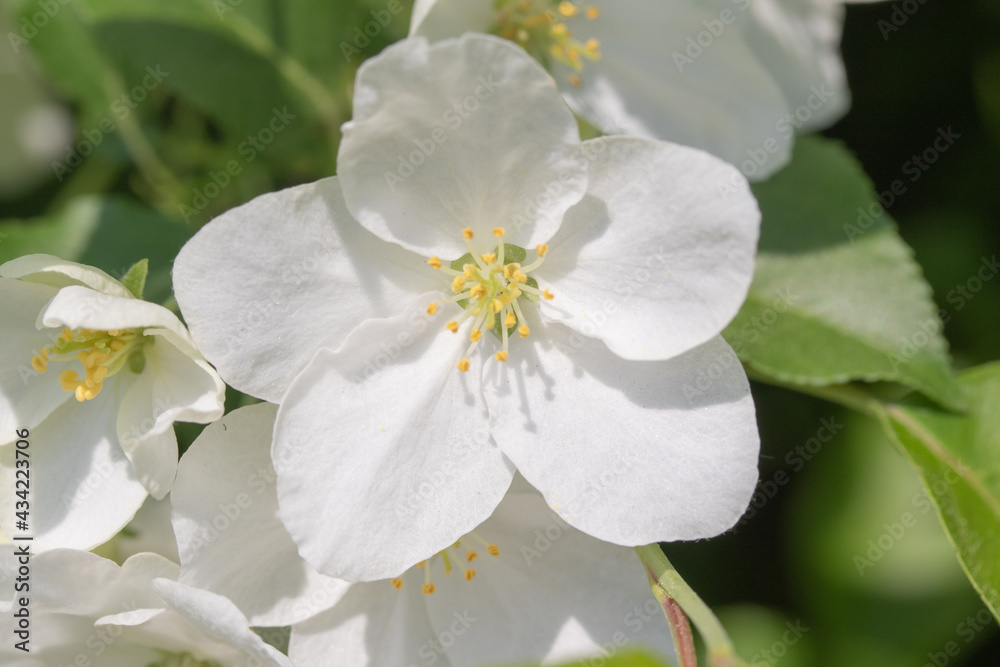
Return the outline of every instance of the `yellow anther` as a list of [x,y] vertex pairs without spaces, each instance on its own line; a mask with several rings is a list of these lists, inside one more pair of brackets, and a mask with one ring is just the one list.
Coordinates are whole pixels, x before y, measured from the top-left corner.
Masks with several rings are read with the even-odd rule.
[[479,300],[486,296],[488,292],[487,288],[481,284],[476,284],[470,291],[470,295],[475,299]]
[[477,329],[473,329],[470,335],[470,341],[476,342],[480,340],[482,335],[481,330]]
[[72,370],[65,370],[60,374],[59,379],[63,389],[67,391],[74,391],[76,386],[78,383],[78,375],[76,371]]
[[454,277],[452,284],[452,288],[453,292],[457,293],[461,292],[464,288],[467,282],[465,278],[461,276]]
[[558,9],[559,9],[559,13],[566,17],[572,17],[576,15],[577,11],[577,7],[571,2],[565,0],[560,3]]
[[586,42],[585,47],[587,51],[593,53],[599,51],[600,47],[600,43],[599,40],[591,38]]
[[472,228],[464,228],[462,231],[463,236],[466,240],[470,240],[473,238],[474,234]]
[[547,289],[543,291],[542,295],[545,299],[550,300],[554,299],[554,295]]
[[511,281],[513,274],[520,269],[520,265],[516,263],[510,263],[505,266],[503,270],[504,277]]
[[62,332],[59,337],[59,339],[65,342],[69,342],[73,340],[74,336],[73,332],[69,328],[65,328]]
[[479,557],[478,556],[477,552],[471,550],[467,552],[466,556],[466,560],[467,562],[471,562],[477,559]]
[[463,373],[468,371],[471,366],[470,362],[467,358],[463,358],[458,362],[457,367]]
[[518,270],[513,273],[512,278],[513,282],[519,283],[523,284],[527,282],[527,277],[524,273]]
[[47,363],[46,359],[39,355],[34,355],[31,360],[31,365],[34,370],[39,373],[43,373],[47,372]]
[[74,391],[77,402],[82,402],[86,400],[86,387],[81,383],[77,384]]
[[451,321],[446,324],[446,328],[453,333],[457,333],[459,329],[459,324],[455,321]]
[[466,581],[472,581],[476,575],[476,571],[472,568],[468,568],[464,573],[464,577]]
[[523,325],[517,330],[521,338],[527,338],[530,334],[530,329],[527,325]]
[[113,337],[116,337],[122,334],[120,330],[116,330],[112,329],[114,330],[108,330],[108,332],[107,333]]
[[416,565],[417,568],[423,568],[426,563],[426,560],[425,560],[418,562]]
[[498,314],[503,310],[504,304],[499,300],[497,299],[493,301],[493,312]]
[[437,313],[438,309],[437,304],[435,303],[430,303],[427,308],[427,311],[426,311],[428,315],[433,315]]
[[580,54],[577,49],[573,48],[568,51],[567,55],[572,62],[577,63],[580,61]]
[[463,274],[466,279],[470,281],[476,280],[476,268],[477,268],[475,264],[465,264],[463,267]]
[[436,586],[432,583],[427,583],[422,586],[422,591],[424,595],[432,595],[436,590]]
[[541,244],[536,247],[536,252],[540,258],[545,256],[548,252],[549,248],[547,244]]
[[592,6],[587,8],[585,14],[587,19],[593,20],[600,16],[600,9]]
[[498,557],[500,552],[499,547],[494,544],[490,544],[487,548],[487,552],[494,557]]
[[442,262],[439,257],[435,256],[427,260],[428,264],[435,269],[440,269],[442,265]]
[[116,339],[110,343],[111,350],[116,352],[120,350],[125,346],[125,342],[119,339]]
[[495,237],[500,238],[504,236],[505,234],[505,229],[502,227],[495,227],[497,228],[493,228],[492,232]]
[[481,258],[486,265],[490,265],[496,262],[497,257],[495,253],[488,253],[481,255]]
[[108,373],[108,368],[105,366],[99,366],[91,372],[88,376],[92,378],[94,382],[99,383],[103,382],[106,377]]
[[403,582],[401,578],[394,578],[389,581],[394,589],[399,590],[402,588]]
[[556,36],[568,34],[568,29],[565,23],[555,23],[551,28],[551,33]]
[[508,359],[508,352],[501,350],[496,353],[495,356],[496,360],[500,362],[506,362]]
[[508,313],[504,321],[504,325],[508,328],[515,326],[517,319],[513,312],[508,312]]

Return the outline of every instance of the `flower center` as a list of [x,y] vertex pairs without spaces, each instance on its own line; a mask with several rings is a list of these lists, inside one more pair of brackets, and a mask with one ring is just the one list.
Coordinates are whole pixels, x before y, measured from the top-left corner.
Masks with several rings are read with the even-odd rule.
[[[507,362],[509,339],[515,330],[524,339],[530,333],[518,300],[522,298],[535,302],[540,298],[553,299],[550,290],[539,291],[537,282],[526,274],[542,265],[549,246],[543,244],[536,247],[537,259],[525,267],[519,263],[527,257],[524,249],[501,241],[492,252],[480,254],[473,244],[473,229],[465,228],[462,233],[470,252],[446,266],[438,257],[429,258],[428,265],[453,277],[451,285],[454,296],[429,304],[427,314],[434,315],[440,306],[449,303],[456,303],[466,311],[457,320],[449,321],[446,326],[452,333],[457,333],[466,320],[475,319],[470,335],[471,345],[456,366],[464,373],[470,369],[469,358],[481,339],[485,330],[493,331],[502,342],[502,349],[494,355],[498,361]],[[506,234],[502,227],[493,228],[493,235],[499,240]]]
[[[468,564],[478,559],[479,553],[469,546],[470,541],[480,543],[491,557],[498,557],[500,552],[499,547],[486,541],[473,531],[466,536],[464,545],[462,540],[436,554],[427,560],[417,563],[416,568],[423,569],[424,575],[421,589],[424,595],[434,594],[436,587],[432,580],[432,569],[436,562],[440,559],[443,564],[445,575],[449,575],[456,565],[461,570],[466,581],[472,581],[478,572]],[[403,577],[414,570],[412,568],[398,578],[391,579],[390,583],[397,591],[403,587]]]
[[87,329],[71,330],[67,328],[59,336],[54,344],[40,350],[31,360],[32,368],[39,373],[46,373],[51,362],[71,362],[74,358],[81,363],[85,375],[81,380],[76,371],[69,369],[63,371],[59,377],[61,388],[75,394],[77,401],[91,400],[99,394],[106,379],[115,375],[127,365],[132,372],[140,373],[146,365],[142,347],[153,342],[151,337],[143,336],[137,329],[98,331]]
[[581,7],[573,2],[554,0],[498,0],[493,33],[518,44],[549,69],[553,60],[576,70],[567,77],[573,86],[582,86],[582,80],[578,73],[583,69],[584,59],[595,61],[601,57],[599,40],[591,39],[582,42],[575,38],[567,25],[566,20],[582,15],[589,19],[596,19],[600,14],[600,10],[594,6]]

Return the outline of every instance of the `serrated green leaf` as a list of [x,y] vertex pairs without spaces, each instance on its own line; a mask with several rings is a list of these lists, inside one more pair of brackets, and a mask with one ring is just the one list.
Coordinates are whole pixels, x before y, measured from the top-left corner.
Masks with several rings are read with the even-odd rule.
[[124,277],[137,258],[148,257],[150,267],[145,285],[145,299],[159,303],[165,301],[171,294],[170,270],[173,259],[194,230],[184,227],[152,210],[123,199],[94,197],[78,199],[60,215],[26,221],[0,221],[0,263],[26,254],[45,253],[97,267],[118,278]]
[[136,299],[142,299],[148,272],[149,259],[143,259],[134,264],[122,279],[122,283]]
[[916,467],[932,499],[967,575],[996,618],[1000,620],[1000,410],[1000,362],[967,371],[959,378],[969,402],[968,413],[961,415],[942,411],[924,401],[916,400],[886,408],[884,418],[888,431]]
[[724,333],[744,363],[759,374],[780,382],[814,386],[846,383],[855,380],[896,382],[917,390],[953,410],[965,406],[961,391],[950,370],[950,359],[940,319],[929,288],[909,248],[896,233],[894,224],[878,203],[871,184],[852,156],[842,147],[825,139],[805,138],[798,142],[791,165],[768,181],[753,186],[763,214],[760,250],[755,277],[746,304]]

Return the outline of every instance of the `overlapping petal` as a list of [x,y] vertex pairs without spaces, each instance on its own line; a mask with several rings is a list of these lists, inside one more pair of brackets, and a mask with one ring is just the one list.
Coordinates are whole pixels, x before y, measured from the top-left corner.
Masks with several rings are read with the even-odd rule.
[[733,526],[747,506],[757,480],[756,463],[759,445],[752,399],[740,362],[721,337],[672,360],[635,362],[621,360],[597,340],[577,335],[557,324],[549,324],[533,346],[522,346],[505,366],[489,360],[485,372],[484,388],[494,439],[527,480],[543,492],[546,500],[569,524],[602,540],[632,546],[660,541],[689,540],[714,536]]
[[182,566],[179,582],[221,594],[233,601],[254,625],[269,627],[285,626],[301,621],[333,605],[347,587],[346,583],[316,573],[298,554],[295,545],[277,517],[278,507],[274,471],[270,460],[271,438],[277,406],[262,404],[238,409],[208,427],[186,453],[180,464],[177,482],[171,492],[174,514],[173,519]]
[[445,547],[489,516],[510,484],[514,470],[489,437],[480,382],[482,362],[473,357],[470,372],[461,374],[454,366],[469,344],[467,334],[451,334],[423,312],[435,295],[427,293],[402,315],[385,320],[370,320],[359,326],[336,352],[321,350],[288,390],[278,414],[272,457],[276,471],[280,516],[304,558],[318,571],[351,581],[370,581],[394,576]]
[[346,125],[337,164],[348,208],[362,225],[386,240],[423,254],[456,258],[467,252],[460,230],[467,227],[486,239],[494,227],[517,228],[517,244],[527,247],[545,242],[556,231],[566,210],[581,198],[586,187],[586,166],[577,155],[579,136],[576,121],[554,88],[551,77],[511,42],[482,35],[468,35],[430,45],[422,38],[406,40],[391,47],[358,69],[353,120]]
[[[634,138],[608,138],[586,142],[584,152],[591,157],[588,196],[568,212],[564,225],[551,243],[547,261],[536,273],[542,284],[550,285],[558,298],[540,302],[543,317],[563,323],[579,333],[603,340],[613,352],[627,359],[669,359],[714,338],[735,315],[744,300],[752,277],[761,214],[744,178],[734,168],[705,153],[670,144]],[[719,197],[720,184],[733,191]]]
[[223,214],[204,227],[181,249],[173,269],[174,288],[180,308],[203,354],[218,369],[221,376],[237,390],[277,403],[290,382],[321,346],[338,347],[353,328],[368,317],[386,317],[401,311],[416,292],[431,290],[433,275],[417,256],[379,240],[355,222],[345,208],[338,178],[332,178],[262,196]]

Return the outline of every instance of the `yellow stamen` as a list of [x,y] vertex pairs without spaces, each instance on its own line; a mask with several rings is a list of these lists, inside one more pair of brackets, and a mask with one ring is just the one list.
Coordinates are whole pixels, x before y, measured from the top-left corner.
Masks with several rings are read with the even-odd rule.
[[432,583],[425,583],[422,587],[422,591],[424,595],[432,595],[436,590],[436,586]]
[[446,328],[453,333],[457,333],[459,329],[459,324],[455,321],[451,321],[446,324]]
[[481,330],[477,329],[473,329],[470,336],[470,340],[474,342],[479,341],[482,335]]
[[401,578],[394,578],[389,581],[394,589],[399,590],[402,588],[403,582]]
[[550,292],[551,291],[547,289],[542,292],[542,296],[547,300],[551,300],[554,299],[554,295]]
[[585,14],[587,19],[593,20],[600,16],[600,9],[592,6],[587,8]]
[[463,358],[458,362],[457,367],[462,373],[469,371],[471,366],[470,362],[467,358]]
[[517,319],[513,312],[508,312],[508,313],[504,321],[504,325],[509,328],[515,326]]
[[496,352],[495,356],[496,360],[502,362],[506,362],[508,359],[508,352],[503,350]]
[[488,265],[495,263],[497,259],[497,255],[493,253],[488,253],[481,255],[481,259]]
[[459,277],[455,277],[452,283],[452,290],[456,293],[460,293],[464,288],[467,282],[465,278],[461,276],[457,276]]
[[433,315],[437,313],[438,308],[436,304],[432,303],[427,306],[427,311],[426,311],[428,315]]
[[487,552],[494,557],[498,557],[500,552],[499,548],[494,544],[490,544],[487,548]]
[[470,296],[476,300],[480,300],[487,295],[488,291],[486,287],[480,283],[471,288],[470,292]]
[[536,252],[539,257],[545,257],[549,249],[548,244],[541,244],[536,247]]
[[442,262],[439,257],[435,256],[427,260],[430,266],[435,269],[440,269],[442,265]]
[[502,227],[495,227],[497,228],[493,228],[492,232],[494,236],[498,238],[502,238],[505,234],[505,229]]
[[528,326],[524,325],[518,328],[518,332],[521,338],[527,338],[530,334],[530,330]]
[[577,7],[571,2],[565,0],[559,3],[559,13],[568,18],[576,15],[577,11]]
[[466,560],[467,562],[471,562],[477,559],[479,557],[478,556],[477,552],[471,550],[467,552],[466,556]]
[[464,577],[466,581],[472,581],[476,575],[476,570],[469,568],[464,572]]
[[503,309],[504,305],[499,299],[495,299],[493,303],[493,313],[500,313]]
[[474,234],[472,228],[464,228],[462,231],[463,237],[467,240],[471,240],[474,236]]

